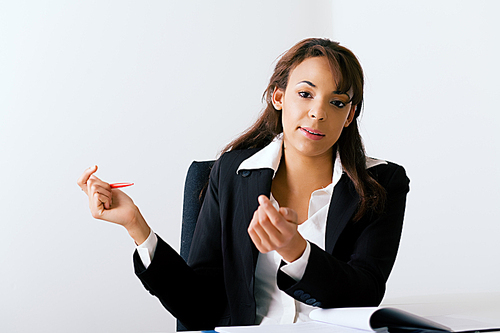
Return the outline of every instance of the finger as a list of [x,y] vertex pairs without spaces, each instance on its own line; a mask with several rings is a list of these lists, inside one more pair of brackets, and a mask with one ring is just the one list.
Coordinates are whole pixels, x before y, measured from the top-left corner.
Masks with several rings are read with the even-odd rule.
[[104,208],[105,209],[109,209],[111,205],[111,199],[110,197],[103,194],[97,191],[96,193],[95,191],[95,196],[96,194],[99,201],[100,201]]
[[262,246],[262,241],[255,230],[256,226],[255,226],[258,220],[258,213],[259,212],[255,211],[253,217],[253,218],[249,226],[247,231],[252,241],[256,247],[261,253],[264,253],[269,252]]
[[79,178],[77,181],[78,186],[86,193],[88,194],[87,191],[87,182],[90,176],[96,172],[98,168],[96,164],[95,166],[87,168]]
[[97,188],[93,193],[97,193],[99,195],[99,199],[103,204],[105,209],[110,209],[112,202],[112,193],[101,188]]
[[100,179],[93,175],[91,175],[87,182],[87,191],[89,196],[93,196],[96,192],[103,196],[107,197],[107,199],[102,201],[105,203],[105,209],[109,209],[112,203],[113,194],[112,193],[111,188],[109,184],[100,180]]
[[110,198],[112,198],[112,192],[110,187],[109,184],[100,182],[99,183],[89,180],[87,184],[87,188],[90,194],[91,195],[92,195],[97,192],[98,192]]
[[100,198],[98,193],[94,193],[94,195],[90,196],[89,195],[90,201],[90,208],[92,216],[97,219],[103,219],[104,211],[105,213],[104,205],[101,200],[103,198]]
[[254,230],[253,228],[253,233],[251,237],[257,249],[262,253],[267,253],[276,249],[272,243],[271,243],[266,234],[261,228],[255,228]]
[[112,189],[109,183],[103,181],[93,174],[92,174],[87,181],[87,189],[90,187],[98,186],[98,187],[103,189],[111,193],[111,189]]
[[279,232],[269,220],[266,214],[260,206],[255,212],[249,229],[255,237],[259,244],[254,243],[261,253],[265,253],[277,249],[276,242],[276,234],[280,235]]
[[91,176],[90,174],[89,180],[92,180],[93,181],[105,183],[104,181],[103,181],[94,174],[92,174]]
[[279,213],[284,217],[286,221],[297,225],[302,224],[298,222],[298,216],[295,210],[286,207],[282,207],[279,209]]
[[[275,224],[268,219],[267,214],[266,218],[259,221],[259,227],[261,228],[256,230],[259,232],[259,236],[266,241],[270,250],[277,250],[281,248],[287,244],[296,228],[293,228],[293,230],[288,230],[285,228],[277,228]],[[286,224],[286,221],[283,221],[282,224]],[[266,214],[263,209],[261,209],[264,213],[262,214]],[[292,226],[290,225],[284,225],[287,226]],[[281,219],[284,220],[282,216]],[[265,236],[262,235],[265,234]]]
[[266,247],[268,251],[277,250],[288,244],[293,235],[293,233],[297,233],[296,227],[286,222],[283,217],[279,217],[283,220],[281,224],[289,228],[277,228],[275,224],[271,222],[267,215],[266,211],[261,207],[259,207],[258,212],[259,219],[256,223],[255,230],[259,236],[262,242]]
[[112,196],[112,192],[101,185],[102,184],[92,182],[90,179],[87,183],[87,189],[89,197],[94,197],[95,195],[99,195],[100,201],[104,203],[111,200]]
[[261,252],[265,253],[274,250],[274,248],[273,244],[270,239],[269,234],[264,230],[260,224],[256,224],[253,229],[260,241]]
[[94,196],[97,192],[100,196],[101,201],[103,204],[105,209],[110,209],[113,199],[113,195],[111,190],[111,186],[107,183],[103,181],[93,174],[87,179],[87,194],[90,196]]
[[267,217],[279,231],[281,231],[281,227],[285,224],[282,223],[286,220],[283,217],[276,209],[272,204],[270,200],[266,197],[266,196],[262,195],[258,198],[259,204],[260,202],[259,210],[262,209],[263,211],[267,216]]
[[[268,235],[269,241],[272,245],[273,249],[279,249],[287,245],[297,232],[297,215],[295,211],[289,208],[282,207],[278,212],[267,197],[262,196],[258,198],[260,203],[259,209],[266,217],[269,223],[264,223],[265,219],[261,216],[261,225]],[[282,212],[286,213],[288,220],[280,213]]]
[[266,230],[264,231],[270,235],[279,234],[280,234],[280,231],[270,219],[268,214],[265,208],[261,206],[260,205],[257,211],[259,217],[258,222],[258,226],[264,230]]
[[250,237],[252,241],[256,247],[259,251],[260,252],[265,253],[266,251],[262,248],[262,244],[261,240],[257,234],[254,229],[250,229],[249,227],[248,232]]

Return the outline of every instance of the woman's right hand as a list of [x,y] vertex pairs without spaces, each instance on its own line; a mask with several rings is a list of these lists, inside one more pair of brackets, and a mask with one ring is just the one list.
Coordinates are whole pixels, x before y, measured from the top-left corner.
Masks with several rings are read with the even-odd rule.
[[93,174],[98,170],[96,165],[85,170],[78,180],[77,183],[82,190],[86,193],[89,199],[89,205],[91,213],[94,218],[118,224],[124,226],[128,231],[132,238],[139,244],[146,240],[149,235],[150,229],[140,212],[138,208],[134,203],[131,198],[119,189],[112,189],[109,184],[99,179]]

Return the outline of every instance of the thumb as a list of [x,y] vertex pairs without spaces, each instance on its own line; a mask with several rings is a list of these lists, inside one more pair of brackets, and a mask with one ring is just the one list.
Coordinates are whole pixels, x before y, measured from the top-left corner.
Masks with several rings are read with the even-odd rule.
[[296,224],[301,224],[299,223],[298,222],[298,217],[296,211],[290,208],[284,207],[280,207],[280,209],[279,211],[284,218],[289,222]]

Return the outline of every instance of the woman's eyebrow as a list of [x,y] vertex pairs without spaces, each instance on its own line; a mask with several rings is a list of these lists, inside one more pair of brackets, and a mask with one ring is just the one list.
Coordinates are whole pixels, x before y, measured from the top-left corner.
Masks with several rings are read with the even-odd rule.
[[[298,85],[302,83],[305,83],[312,87],[316,87],[316,85],[309,81],[305,80],[301,81],[296,84]],[[349,93],[340,91],[336,90],[338,91],[333,91],[333,94],[344,95],[345,95],[350,99]]]
[[312,82],[305,80],[303,81],[301,81],[296,84],[298,85],[302,83],[305,83],[312,87],[316,87],[317,86],[312,83]]
[[347,92],[335,91],[332,93],[340,95],[345,95],[350,99],[351,99],[348,93]]

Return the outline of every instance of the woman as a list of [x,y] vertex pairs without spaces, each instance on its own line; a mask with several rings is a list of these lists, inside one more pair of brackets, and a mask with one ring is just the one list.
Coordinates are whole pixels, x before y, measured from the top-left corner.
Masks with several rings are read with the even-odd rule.
[[278,62],[265,94],[267,106],[260,118],[248,131],[228,145],[213,167],[204,202],[200,213],[187,265],[173,249],[153,233],[130,198],[93,175],[98,167],[87,169],[77,183],[88,194],[93,217],[123,225],[139,246],[134,256],[135,271],[145,287],[161,301],[163,305],[189,329],[196,330],[226,325],[246,325],[270,323],[289,323],[308,320],[309,311],[318,307],[377,306],[383,298],[386,281],[393,266],[399,244],[409,181],[403,168],[390,162],[366,158],[357,125],[363,99],[363,74],[359,62],[349,50],[327,39],[305,39],[290,49]]

